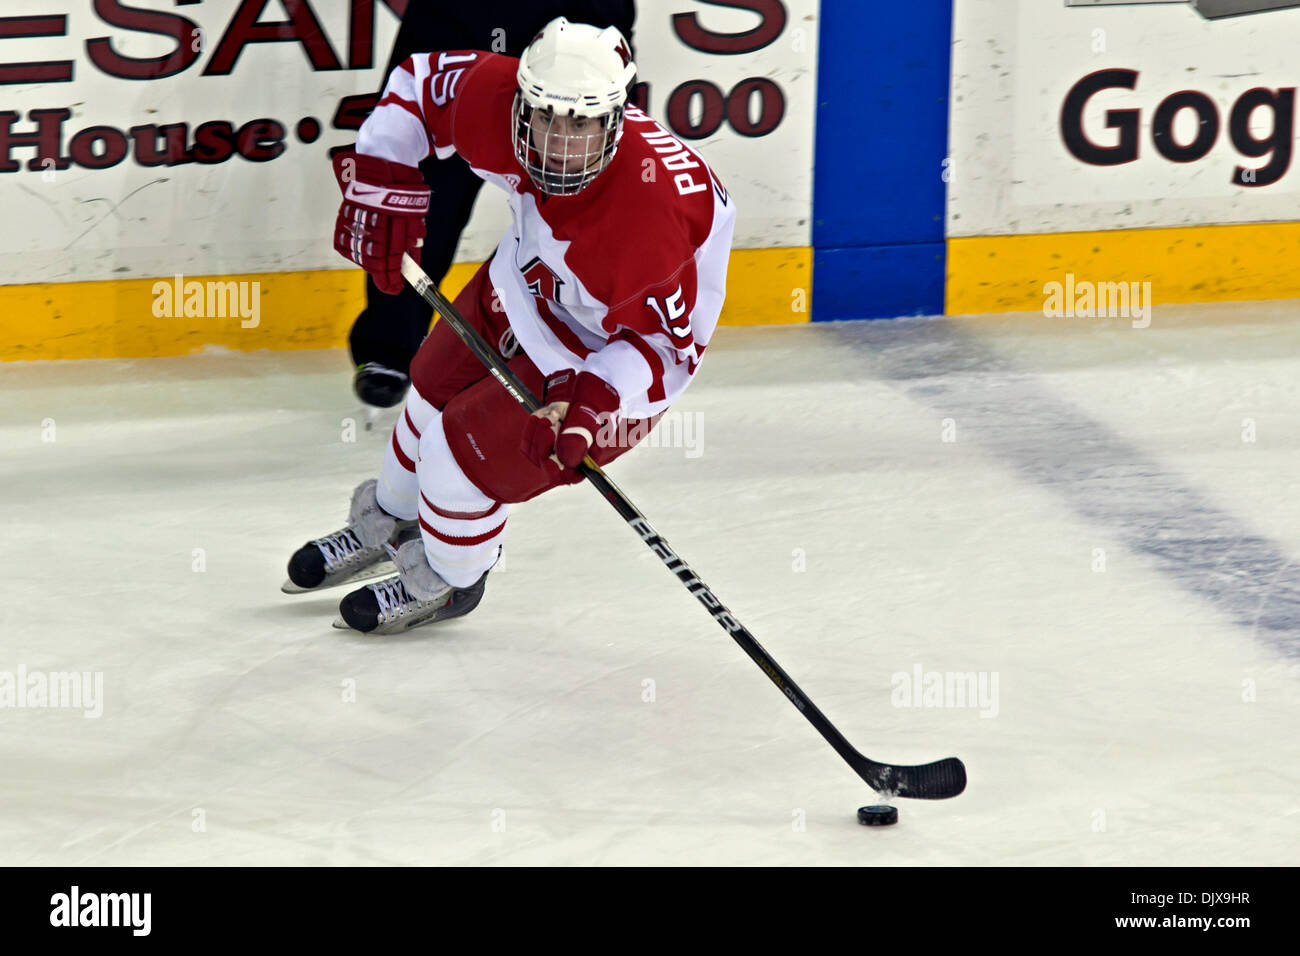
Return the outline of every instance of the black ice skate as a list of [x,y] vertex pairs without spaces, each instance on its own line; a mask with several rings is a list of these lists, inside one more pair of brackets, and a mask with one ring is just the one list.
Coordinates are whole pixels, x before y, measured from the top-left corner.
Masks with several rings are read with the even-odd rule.
[[377,479],[369,479],[355,489],[350,510],[349,524],[341,530],[307,543],[292,556],[288,565],[289,578],[281,588],[286,594],[314,591],[391,574],[394,570],[388,559],[386,545],[402,543],[410,537],[419,535],[417,521],[395,519],[380,508],[376,499]]
[[428,565],[422,540],[413,539],[390,551],[397,575],[350,592],[340,603],[340,618],[333,623],[335,627],[382,635],[402,632],[415,627],[465,615],[474,609],[483,597],[487,572],[468,588],[455,588],[445,582]]
[[388,408],[399,404],[405,397],[410,385],[410,379],[406,374],[375,362],[369,362],[358,366],[354,380],[354,390],[359,399],[367,405],[378,408]]

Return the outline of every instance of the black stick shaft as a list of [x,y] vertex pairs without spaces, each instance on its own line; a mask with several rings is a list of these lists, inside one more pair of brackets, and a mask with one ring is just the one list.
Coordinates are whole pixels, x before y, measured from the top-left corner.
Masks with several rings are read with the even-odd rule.
[[[956,796],[965,787],[965,770],[955,757],[920,766],[897,766],[873,761],[858,752],[759,643],[657,531],[589,455],[577,468],[690,592],[851,767],[875,790],[902,796],[935,799]],[[542,406],[495,351],[442,294],[408,254],[402,262],[402,275],[450,326],[491,373],[530,414]]]

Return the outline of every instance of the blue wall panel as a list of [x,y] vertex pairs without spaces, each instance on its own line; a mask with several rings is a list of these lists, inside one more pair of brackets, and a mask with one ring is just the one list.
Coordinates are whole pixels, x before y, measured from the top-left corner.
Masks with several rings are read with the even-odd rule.
[[944,308],[945,237],[945,185],[942,175],[947,149],[952,12],[952,0],[906,0],[897,4],[873,0],[822,0],[813,192],[814,285],[812,319],[820,320],[942,313]]

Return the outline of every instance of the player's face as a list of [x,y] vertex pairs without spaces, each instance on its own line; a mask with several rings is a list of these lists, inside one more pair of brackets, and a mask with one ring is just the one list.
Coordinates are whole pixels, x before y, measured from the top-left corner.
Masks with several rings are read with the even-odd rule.
[[605,139],[604,121],[598,118],[558,116],[549,110],[533,110],[530,122],[530,137],[545,169],[550,172],[564,174],[577,174],[598,165],[602,157]]

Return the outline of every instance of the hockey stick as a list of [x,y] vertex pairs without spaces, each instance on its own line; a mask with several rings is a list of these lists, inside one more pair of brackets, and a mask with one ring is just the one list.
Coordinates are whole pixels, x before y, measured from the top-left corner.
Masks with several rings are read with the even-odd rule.
[[[640,538],[655,553],[848,764],[875,791],[904,798],[940,799],[958,796],[966,786],[964,763],[953,757],[923,765],[901,766],[873,761],[857,751],[678,555],[604,472],[588,455],[577,470],[596,488]],[[429,277],[409,255],[403,255],[402,275],[517,401],[530,413],[537,411],[541,404],[512,372],[496,352],[439,291]]]

